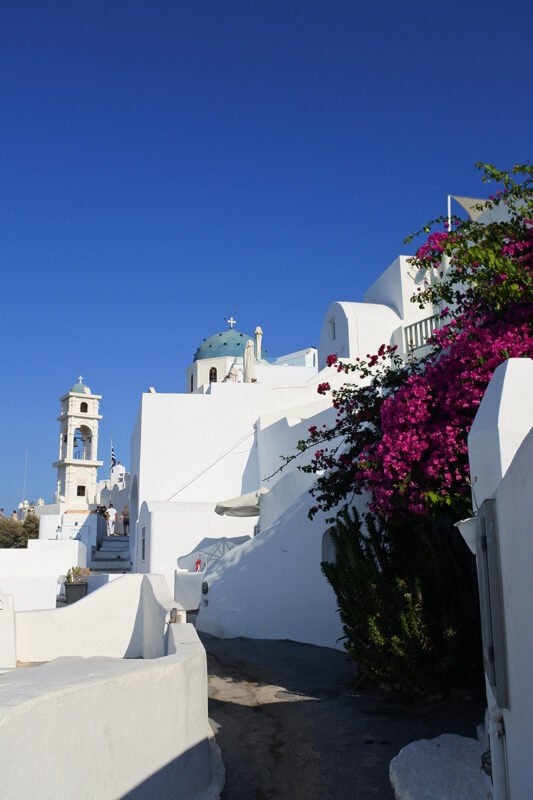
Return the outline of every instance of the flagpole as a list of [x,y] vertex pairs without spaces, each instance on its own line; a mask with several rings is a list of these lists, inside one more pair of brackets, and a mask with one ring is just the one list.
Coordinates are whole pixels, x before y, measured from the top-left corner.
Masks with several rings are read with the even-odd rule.
[[22,497],[22,501],[24,504],[26,488],[27,471],[28,455],[28,451],[26,448],[25,453],[25,460],[24,473],[23,488]]

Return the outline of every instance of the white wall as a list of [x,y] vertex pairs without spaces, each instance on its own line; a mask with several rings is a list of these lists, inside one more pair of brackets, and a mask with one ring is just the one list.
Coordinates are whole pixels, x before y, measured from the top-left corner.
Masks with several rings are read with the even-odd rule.
[[408,262],[408,256],[398,256],[392,264],[387,268],[364,294],[362,299],[366,303],[378,303],[386,305],[393,309],[406,325],[431,315],[431,307],[421,310],[416,303],[412,303],[410,299],[417,291],[418,287],[424,288],[424,282],[427,278],[427,272],[415,268]]
[[34,609],[55,609],[58,577],[66,574],[71,566],[86,566],[86,548],[81,542],[72,540],[60,541],[49,541],[38,539],[28,541],[28,549],[0,549],[0,593],[14,594],[15,611]]
[[142,656],[142,613],[140,593],[143,575],[124,575],[93,592],[74,604],[53,610],[29,611],[16,613],[17,659],[23,662],[40,662],[63,656],[88,656],[106,655],[118,658],[127,657],[133,658]]
[[497,520],[499,533],[500,555],[506,640],[509,699],[509,708],[503,711],[510,795],[513,800],[529,800],[531,796],[531,752],[533,737],[533,628],[531,621],[531,610],[533,606],[533,538],[531,534],[531,521],[533,517],[533,429],[518,451],[496,493]]
[[115,800],[126,796],[131,799],[178,797],[184,800],[203,800],[217,797],[222,788],[221,776],[210,756],[212,738],[207,721],[207,677],[205,652],[191,624],[170,625],[168,656],[151,660],[127,660],[95,657],[61,659],[37,668],[12,670],[0,676],[0,796],[7,798],[38,798],[52,800],[74,794],[83,799]]
[[[367,354],[375,354],[382,343],[389,344],[394,331],[402,323],[399,315],[392,309],[386,305],[374,303],[334,302],[327,310],[322,327],[318,351],[319,357],[319,370],[325,366],[328,355],[335,354],[342,360],[361,358],[365,358]],[[334,323],[334,338],[332,323]]]
[[[474,506],[480,506],[484,500],[495,497],[496,505],[508,680],[509,709],[498,709],[493,693],[487,683],[487,701],[490,719],[496,721],[490,728],[495,800],[504,800],[507,796],[505,788],[505,762],[506,758],[510,795],[513,800],[529,800],[531,793],[530,763],[533,734],[533,628],[530,619],[533,602],[533,585],[531,581],[533,566],[533,539],[531,535],[531,521],[533,514],[533,409],[531,402],[533,387],[533,362],[529,359],[509,359],[496,369],[486,391],[469,434],[469,457],[473,488]],[[502,716],[505,735],[505,746],[498,721]]]
[[[191,552],[204,537],[232,537],[244,535],[252,536],[257,517],[239,518],[216,515],[214,511],[215,503],[146,503],[142,506],[139,520],[136,559],[136,569],[140,572],[155,572],[165,575],[171,592],[174,587],[174,573],[178,566],[178,558]],[[146,530],[145,561],[141,560],[142,530],[143,526]],[[227,499],[227,496],[220,496],[219,500]]]
[[206,598],[208,605],[201,604],[197,624],[198,629],[222,638],[245,636],[253,638],[286,639],[342,649],[342,644],[336,640],[342,636],[342,627],[337,611],[335,594],[320,571],[323,535],[327,526],[320,512],[311,523],[307,515],[312,500],[306,490],[273,525],[252,540],[229,552],[207,572],[205,579],[209,587]]
[[516,358],[507,360],[496,369],[481,402],[468,436],[470,473],[475,507],[479,507],[484,500],[493,496],[502,478],[505,474],[518,448],[533,424],[533,361],[529,359]]
[[13,596],[9,594],[0,593],[0,670],[15,668],[16,662],[15,620],[14,601]]

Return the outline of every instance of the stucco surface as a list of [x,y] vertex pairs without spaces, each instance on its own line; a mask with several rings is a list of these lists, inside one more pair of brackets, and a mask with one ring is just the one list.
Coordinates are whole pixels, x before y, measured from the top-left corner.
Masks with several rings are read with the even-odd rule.
[[208,592],[201,604],[197,623],[198,629],[222,638],[245,636],[256,638],[287,639],[341,649],[342,628],[338,614],[335,594],[320,571],[323,534],[326,526],[320,513],[310,522],[307,515],[312,500],[306,490],[273,525],[249,542],[231,551],[206,573]]
[[490,779],[481,769],[481,756],[488,746],[472,738],[450,734],[445,734],[430,740],[426,739],[414,742],[403,748],[390,764],[390,780],[395,792],[396,800],[491,800],[493,795]]
[[468,436],[470,471],[473,483],[472,491],[477,508],[484,500],[493,496],[502,478],[505,474],[516,452],[533,424],[533,361],[529,359],[509,359],[496,368],[482,400]]
[[[216,796],[221,787],[220,764],[213,774],[219,788],[212,783],[211,759],[213,754],[207,722],[207,694],[205,652],[191,625],[171,625],[172,655],[152,660],[127,660],[101,657],[87,658],[61,658],[40,667],[14,670],[0,676],[0,796],[7,798],[39,797],[46,800],[75,793],[77,797],[110,800],[121,798],[181,798],[195,800]],[[20,742],[31,759],[21,753]]]
[[531,578],[533,563],[533,539],[531,533],[531,521],[533,517],[533,429],[519,448],[496,493],[496,505],[499,540],[509,696],[509,708],[503,711],[510,796],[515,800],[528,800],[532,795],[531,757],[533,737],[533,698],[531,690],[533,683],[533,628],[531,624],[531,610],[533,606],[533,584]]

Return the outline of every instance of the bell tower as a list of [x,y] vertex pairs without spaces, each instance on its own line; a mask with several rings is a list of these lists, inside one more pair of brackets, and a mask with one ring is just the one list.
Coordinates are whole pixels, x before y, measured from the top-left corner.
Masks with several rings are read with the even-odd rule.
[[56,502],[72,509],[85,509],[96,503],[97,468],[104,463],[97,460],[98,434],[99,421],[102,417],[98,414],[101,396],[93,394],[80,375],[78,381],[69,392],[60,398],[61,412],[58,418],[60,425],[59,458],[53,465],[57,470],[57,479]]

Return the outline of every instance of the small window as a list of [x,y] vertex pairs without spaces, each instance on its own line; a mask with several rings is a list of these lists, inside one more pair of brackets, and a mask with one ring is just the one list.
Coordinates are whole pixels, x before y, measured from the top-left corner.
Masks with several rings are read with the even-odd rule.
[[145,562],[146,548],[146,527],[142,526],[141,548],[141,560]]
[[322,541],[322,561],[334,564],[338,563],[337,562],[337,557],[336,548],[329,529],[323,534]]
[[83,485],[78,485],[77,488],[77,496],[80,497],[85,497],[85,493],[86,487]]
[[87,402],[82,402],[80,405],[80,412],[85,413],[89,412],[88,411],[88,406]]
[[336,329],[335,320],[336,319],[332,318],[329,321],[330,333],[330,337],[332,341],[335,341],[336,337]]
[[209,381],[210,383],[217,382],[217,369],[214,367],[212,367],[209,372]]
[[194,384],[194,379],[192,374],[190,377],[190,392],[193,392]]

